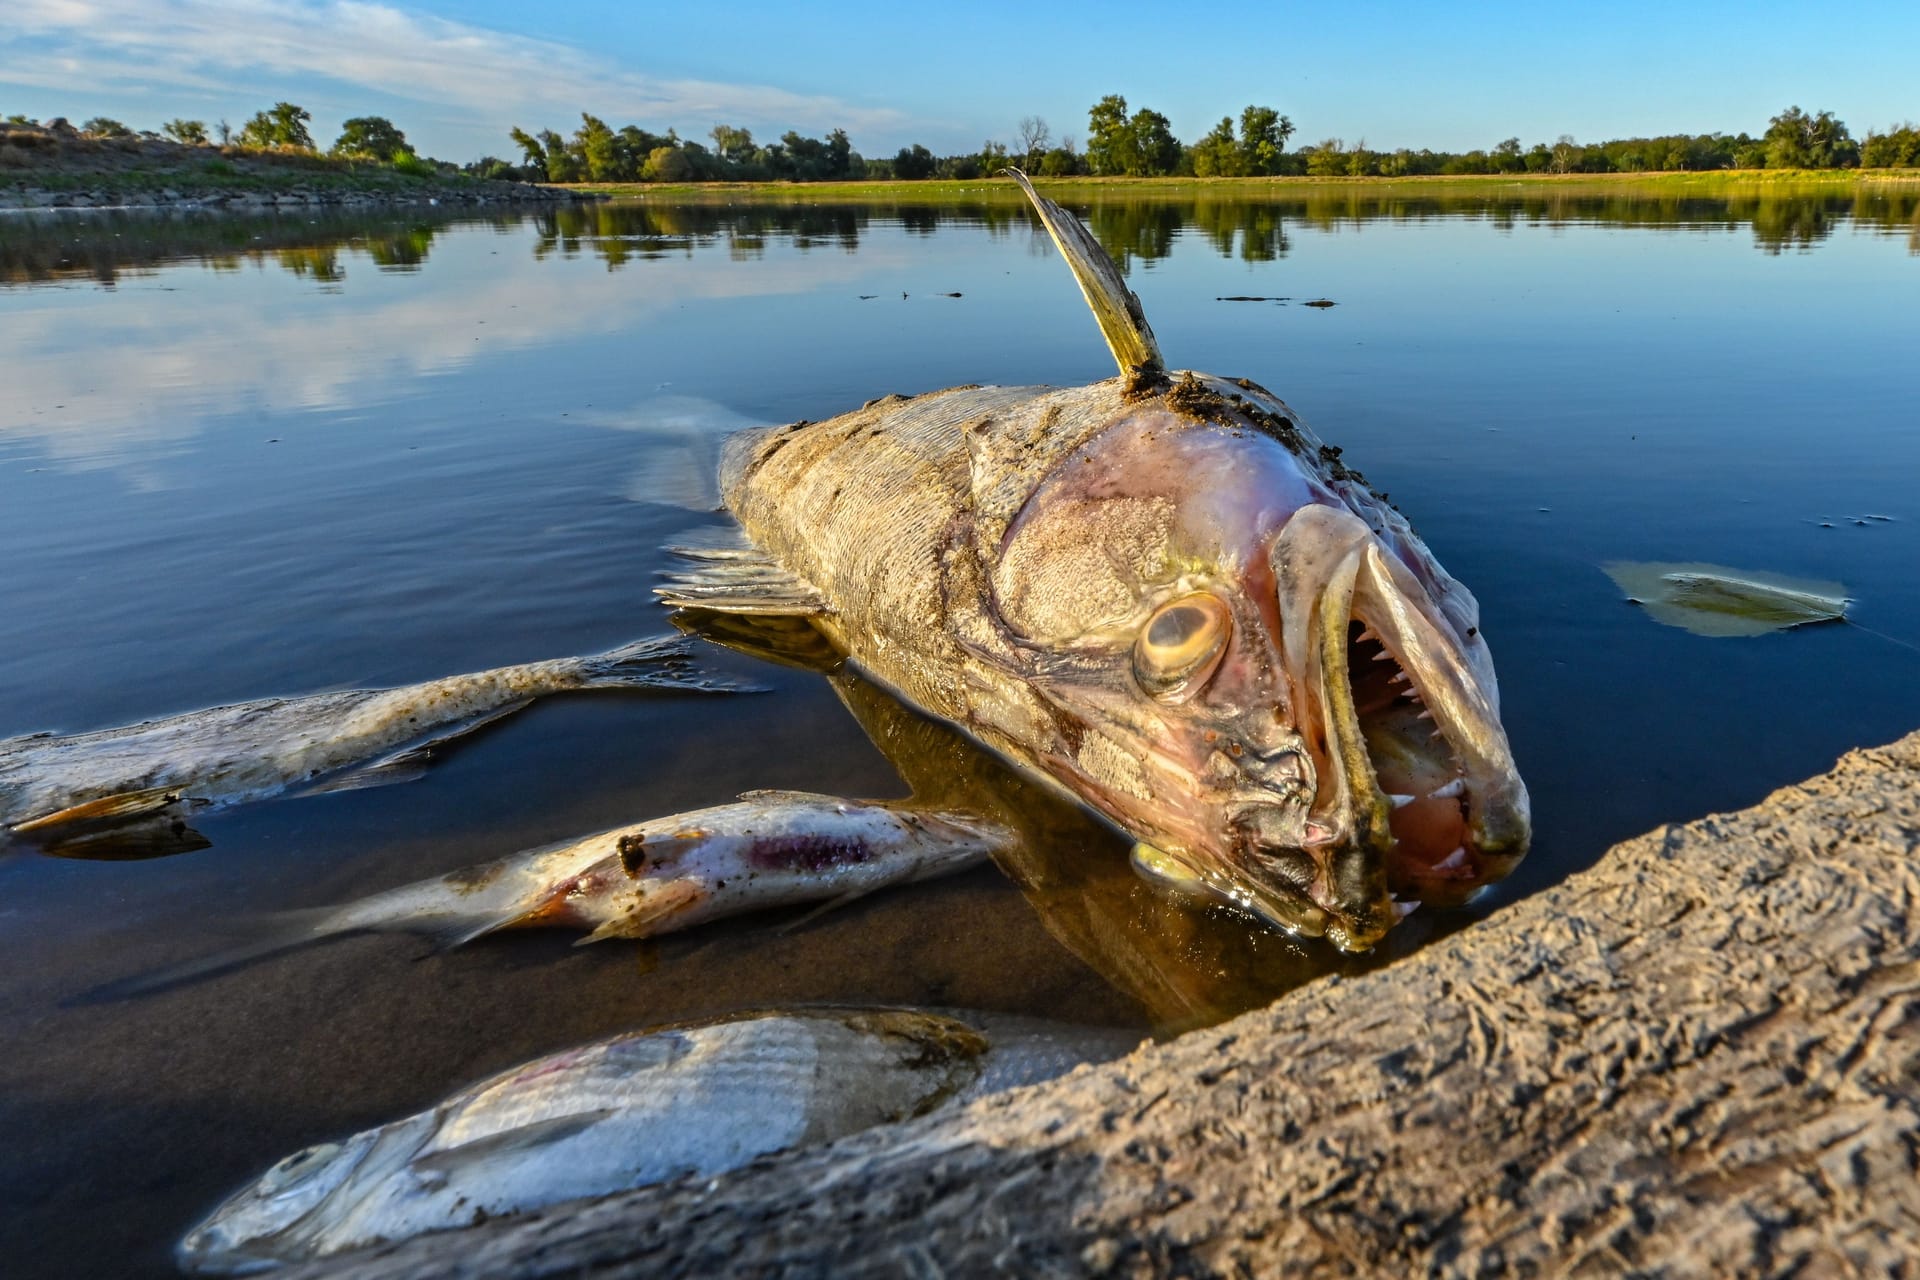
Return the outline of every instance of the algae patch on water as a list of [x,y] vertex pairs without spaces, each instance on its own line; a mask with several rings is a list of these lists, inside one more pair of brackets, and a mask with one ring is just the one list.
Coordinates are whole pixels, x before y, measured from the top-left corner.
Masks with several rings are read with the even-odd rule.
[[1656,621],[1708,637],[1753,636],[1813,623],[1845,621],[1848,599],[1842,584],[1709,564],[1613,561],[1601,566],[1633,603],[1642,606]]

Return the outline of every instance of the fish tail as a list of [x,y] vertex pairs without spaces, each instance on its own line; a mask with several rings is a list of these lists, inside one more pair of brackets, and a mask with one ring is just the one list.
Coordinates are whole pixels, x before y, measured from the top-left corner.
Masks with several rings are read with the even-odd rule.
[[693,642],[683,635],[644,638],[579,660],[579,687],[595,689],[612,688],[653,688],[711,692],[760,692],[763,688],[737,681],[717,673],[699,670],[693,663]]

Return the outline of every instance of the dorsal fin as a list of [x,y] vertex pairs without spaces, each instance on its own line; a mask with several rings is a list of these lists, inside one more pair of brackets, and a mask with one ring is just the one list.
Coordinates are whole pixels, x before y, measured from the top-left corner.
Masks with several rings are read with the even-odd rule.
[[1138,298],[1128,289],[1116,264],[1074,214],[1038,194],[1023,171],[1010,168],[1004,171],[1022,187],[1073,273],[1124,376],[1136,379],[1165,372],[1164,362]]

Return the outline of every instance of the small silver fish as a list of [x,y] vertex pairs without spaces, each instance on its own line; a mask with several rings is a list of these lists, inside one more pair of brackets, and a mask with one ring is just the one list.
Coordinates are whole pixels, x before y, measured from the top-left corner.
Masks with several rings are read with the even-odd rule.
[[975,816],[788,791],[754,791],[730,804],[659,818],[535,849],[297,917],[296,931],[277,941],[277,947],[357,931],[422,931],[453,945],[504,928],[548,925],[589,929],[584,943],[614,937],[644,938],[759,908],[852,898],[883,887],[931,878],[978,864],[1007,837],[997,826]]
[[603,1195],[687,1174],[712,1177],[772,1151],[815,1143],[1013,1086],[1051,1078],[1083,1062],[1120,1056],[1139,1040],[1137,1032],[1051,1025],[1024,1019],[880,1009],[765,1013],[623,1035],[537,1060],[478,1083],[411,1117],[293,1154],[221,1204],[177,1245],[176,1261],[189,1274],[242,1274],[587,1196]]
[[390,689],[345,691],[216,707],[125,727],[73,735],[40,734],[0,741],[0,847],[12,838],[78,856],[114,856],[116,838],[138,824],[179,840],[182,848],[204,847],[205,841],[184,827],[184,813],[259,799],[291,789],[338,790],[417,778],[435,747],[518,710],[540,696],[568,690],[642,688],[712,691],[729,687],[722,681],[697,675],[688,664],[689,642],[678,636],[640,640],[601,654],[508,666]]

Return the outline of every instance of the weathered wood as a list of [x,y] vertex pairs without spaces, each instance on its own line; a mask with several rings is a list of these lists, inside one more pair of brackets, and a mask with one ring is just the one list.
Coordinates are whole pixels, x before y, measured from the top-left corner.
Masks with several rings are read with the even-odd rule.
[[360,1277],[763,1274],[1054,1275],[1489,1274],[1620,1275],[1920,1274],[1920,875],[1920,732],[1888,747],[1848,754],[1831,773],[1776,793],[1751,810],[1655,831],[1614,848],[1599,865],[1391,968],[1356,979],[1326,979],[1230,1023],[971,1108],[776,1158],[707,1184],[674,1184],[402,1245],[298,1274]]

